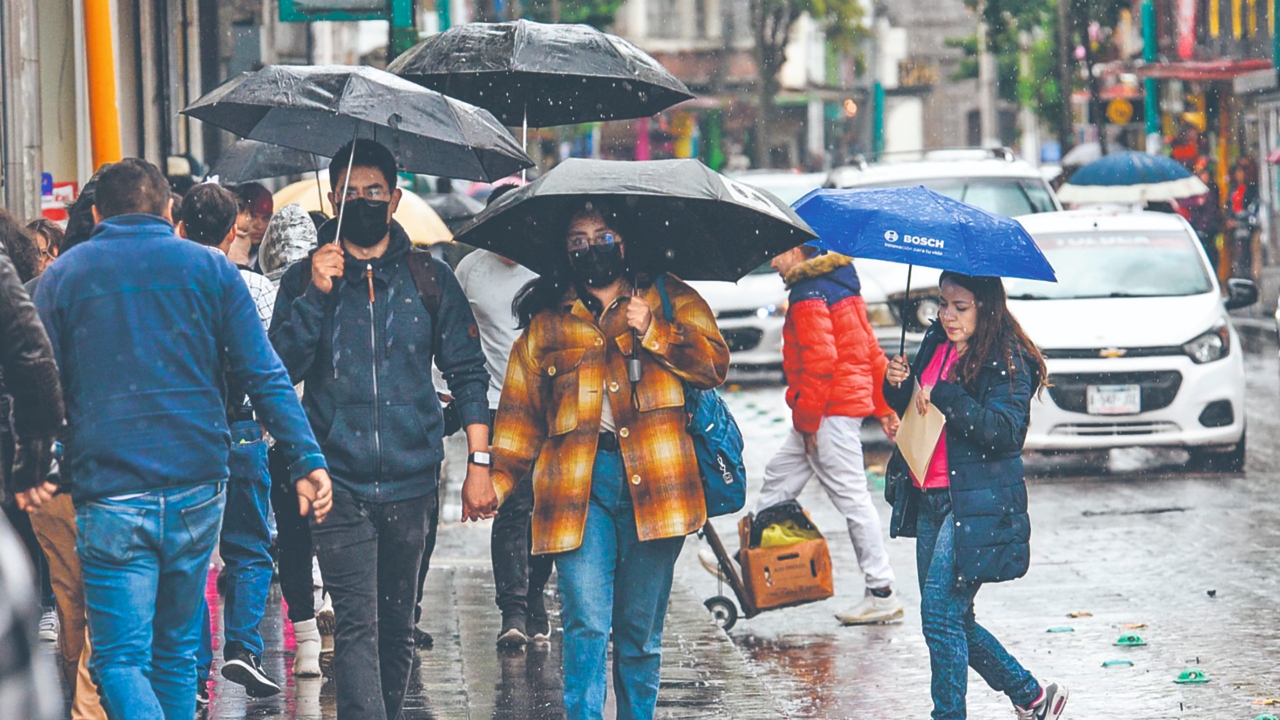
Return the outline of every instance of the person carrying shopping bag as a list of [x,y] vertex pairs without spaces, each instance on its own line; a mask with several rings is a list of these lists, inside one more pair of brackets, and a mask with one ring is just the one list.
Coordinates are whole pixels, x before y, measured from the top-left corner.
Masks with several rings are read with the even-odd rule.
[[[528,285],[516,299],[522,333],[512,351],[496,419],[492,476],[495,492],[464,497],[464,511],[473,517],[488,517],[533,467],[534,505],[532,522],[533,554],[555,556],[562,600],[564,701],[568,719],[603,718],[607,682],[606,661],[611,632],[618,719],[652,719],[657,703],[663,626],[676,560],[687,536],[706,522],[704,497],[693,445],[686,428],[684,385],[707,390],[724,382],[730,352],[704,299],[673,275],[663,277],[673,312],[668,321],[656,286],[634,284],[627,271],[627,228],[605,203],[578,202],[562,221],[569,268],[565,274],[545,274]],[[641,380],[629,380],[627,360],[638,341]]]
[[905,434],[910,413],[925,414],[931,404],[945,416],[945,425],[923,477],[914,476],[901,452],[896,450],[887,467],[886,499],[893,507],[890,536],[916,537],[923,631],[931,655],[933,720],[965,719],[968,670],[972,666],[992,688],[1008,695],[1020,720],[1056,720],[1062,717],[1069,691],[1059,683],[1041,684],[974,619],[974,598],[983,584],[1018,579],[1028,571],[1030,530],[1022,455],[1032,398],[1046,383],[1044,358],[1009,312],[1001,279],[946,272],[941,275],[939,320],[926,333],[912,366],[900,355],[889,363],[883,389],[885,399],[902,417]]

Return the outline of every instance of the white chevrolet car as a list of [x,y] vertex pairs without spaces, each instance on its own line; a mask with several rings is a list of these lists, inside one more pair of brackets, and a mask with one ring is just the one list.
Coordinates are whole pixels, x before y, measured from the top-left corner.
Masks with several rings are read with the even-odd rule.
[[1258,289],[1248,280],[1230,280],[1226,300],[1192,228],[1177,215],[1147,212],[1071,211],[1019,217],[1055,269],[1059,282],[1006,281],[1011,310],[1046,357],[1051,385],[1034,404],[1026,449],[1048,451],[1090,450],[1134,446],[1180,447],[1190,452],[1193,468],[1237,472],[1243,468],[1246,447],[1244,351],[1226,310],[1256,303]]

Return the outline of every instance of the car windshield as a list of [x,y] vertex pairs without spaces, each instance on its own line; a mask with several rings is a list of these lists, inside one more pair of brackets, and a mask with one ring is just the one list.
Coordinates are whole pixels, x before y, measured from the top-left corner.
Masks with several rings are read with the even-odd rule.
[[996,214],[1011,217],[1057,210],[1049,190],[1042,181],[1026,178],[927,178],[916,180],[855,186],[860,188],[871,187],[896,187],[920,185],[946,196],[962,201]]
[[1021,280],[1005,281],[1010,299],[1020,300],[1183,296],[1207,293],[1212,290],[1212,283],[1202,260],[1203,249],[1185,232],[1114,232],[1095,231],[1075,233],[1042,233],[1035,236],[1036,242],[1056,272],[1058,283]]

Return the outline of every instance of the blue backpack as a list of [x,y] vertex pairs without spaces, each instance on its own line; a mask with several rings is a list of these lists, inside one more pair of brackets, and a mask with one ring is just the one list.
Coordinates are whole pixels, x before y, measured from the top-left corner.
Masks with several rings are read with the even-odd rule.
[[[687,429],[693,441],[704,491],[707,514],[709,518],[735,513],[744,508],[746,497],[745,467],[742,458],[744,445],[742,434],[726,403],[716,389],[702,390],[684,383],[686,411],[690,419]],[[655,282],[662,303],[664,315],[669,322],[674,321],[671,302],[664,283],[665,275],[659,275]]]

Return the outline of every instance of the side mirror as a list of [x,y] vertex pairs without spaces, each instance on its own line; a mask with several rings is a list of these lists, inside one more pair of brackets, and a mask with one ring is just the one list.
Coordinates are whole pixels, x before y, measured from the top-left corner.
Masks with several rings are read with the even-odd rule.
[[1225,306],[1229,310],[1251,306],[1259,300],[1259,291],[1257,286],[1252,280],[1235,278],[1227,279],[1227,296],[1225,300]]

